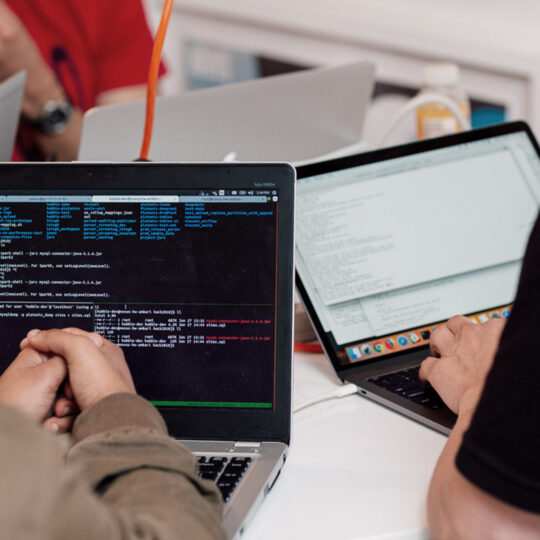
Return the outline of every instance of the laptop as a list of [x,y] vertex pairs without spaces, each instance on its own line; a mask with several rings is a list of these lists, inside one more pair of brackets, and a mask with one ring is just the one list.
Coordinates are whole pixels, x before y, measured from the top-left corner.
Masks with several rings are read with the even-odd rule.
[[464,314],[477,324],[509,316],[527,240],[538,213],[540,198],[540,149],[527,124],[515,122],[298,168],[296,262],[298,290],[325,352],[340,379],[357,385],[360,394],[443,433],[450,433],[456,416],[444,405],[432,388],[418,379],[418,366],[429,354],[430,336],[454,314]]
[[0,120],[2,127],[0,131],[0,162],[7,162],[11,161],[20,114],[26,79],[26,71],[21,71],[8,79],[0,83]]
[[18,352],[19,339],[30,329],[74,326],[99,333],[123,348],[138,392],[160,408],[171,435],[179,439],[200,458],[200,476],[216,481],[225,501],[224,526],[230,538],[238,538],[273,485],[287,457],[291,423],[294,169],[287,164],[133,164],[0,164],[0,242],[2,249],[2,286],[0,290],[0,335],[14,337],[3,345],[0,362],[2,372]]
[[[153,141],[149,156],[152,161],[220,161],[227,157],[241,161],[297,161],[310,159],[351,146],[358,147],[361,138],[365,112],[373,89],[374,66],[366,61],[308,70],[158,98],[156,102]],[[144,128],[145,101],[95,108],[85,114],[79,152],[79,161],[131,161],[138,157]]]

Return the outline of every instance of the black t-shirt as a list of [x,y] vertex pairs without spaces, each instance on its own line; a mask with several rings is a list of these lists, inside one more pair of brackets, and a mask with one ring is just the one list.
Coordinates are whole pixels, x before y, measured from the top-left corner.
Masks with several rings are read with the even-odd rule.
[[471,482],[492,495],[510,504],[531,512],[540,513],[540,217],[535,225],[530,238],[523,264],[517,295],[512,312],[502,336],[498,351],[470,427],[466,433],[456,461],[457,467]]

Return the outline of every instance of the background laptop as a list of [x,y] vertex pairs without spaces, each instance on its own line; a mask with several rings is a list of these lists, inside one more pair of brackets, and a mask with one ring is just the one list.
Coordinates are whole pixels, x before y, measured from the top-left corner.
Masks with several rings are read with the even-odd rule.
[[[374,66],[366,61],[347,64],[304,71],[218,87],[188,92],[180,95],[157,98],[153,141],[149,158],[155,161],[221,161],[228,154],[233,153],[238,161],[296,161],[309,159],[353,145],[357,145],[361,139],[365,111],[373,90]],[[79,161],[131,161],[138,157],[144,128],[145,101],[92,109],[85,115],[79,153]]]
[[517,122],[313,165],[298,169],[296,262],[298,289],[327,355],[340,378],[357,385],[361,394],[445,433],[450,431],[456,419],[431,388],[421,383],[417,377],[418,366],[428,353],[430,335],[451,316],[464,313],[479,325],[493,317],[508,317],[515,294],[522,259],[530,230],[537,216],[540,199],[540,172],[539,147],[525,123]]
[[0,134],[0,162],[6,162],[11,161],[14,144],[21,110],[21,106],[26,80],[26,71],[21,71],[0,84],[0,121],[1,125]]
[[285,460],[290,439],[291,397],[294,170],[285,164],[178,165],[150,164],[100,165],[70,164],[0,164],[0,243],[2,250],[2,287],[0,291],[0,335],[13,337],[2,346],[0,366],[2,372],[18,352],[18,341],[29,329],[74,326],[97,331],[123,348],[138,392],[159,407],[171,433],[201,457],[200,475],[216,481],[225,501],[224,525],[231,538],[239,534],[273,484]]

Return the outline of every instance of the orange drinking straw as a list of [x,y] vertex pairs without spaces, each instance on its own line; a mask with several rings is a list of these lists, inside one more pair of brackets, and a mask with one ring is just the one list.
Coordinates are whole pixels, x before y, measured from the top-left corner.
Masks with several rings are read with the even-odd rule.
[[149,71],[147,93],[146,112],[144,135],[139,160],[148,160],[149,152],[152,138],[154,119],[155,102],[157,91],[157,84],[161,59],[162,51],[172,11],[174,0],[165,0],[161,18],[154,42],[150,66]]

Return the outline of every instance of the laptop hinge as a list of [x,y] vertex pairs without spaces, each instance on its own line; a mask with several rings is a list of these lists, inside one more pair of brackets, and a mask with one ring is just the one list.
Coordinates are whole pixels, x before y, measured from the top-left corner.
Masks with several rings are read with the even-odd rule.
[[252,448],[260,448],[262,443],[258,442],[248,442],[238,441],[234,443],[234,447],[245,448],[247,447]]

